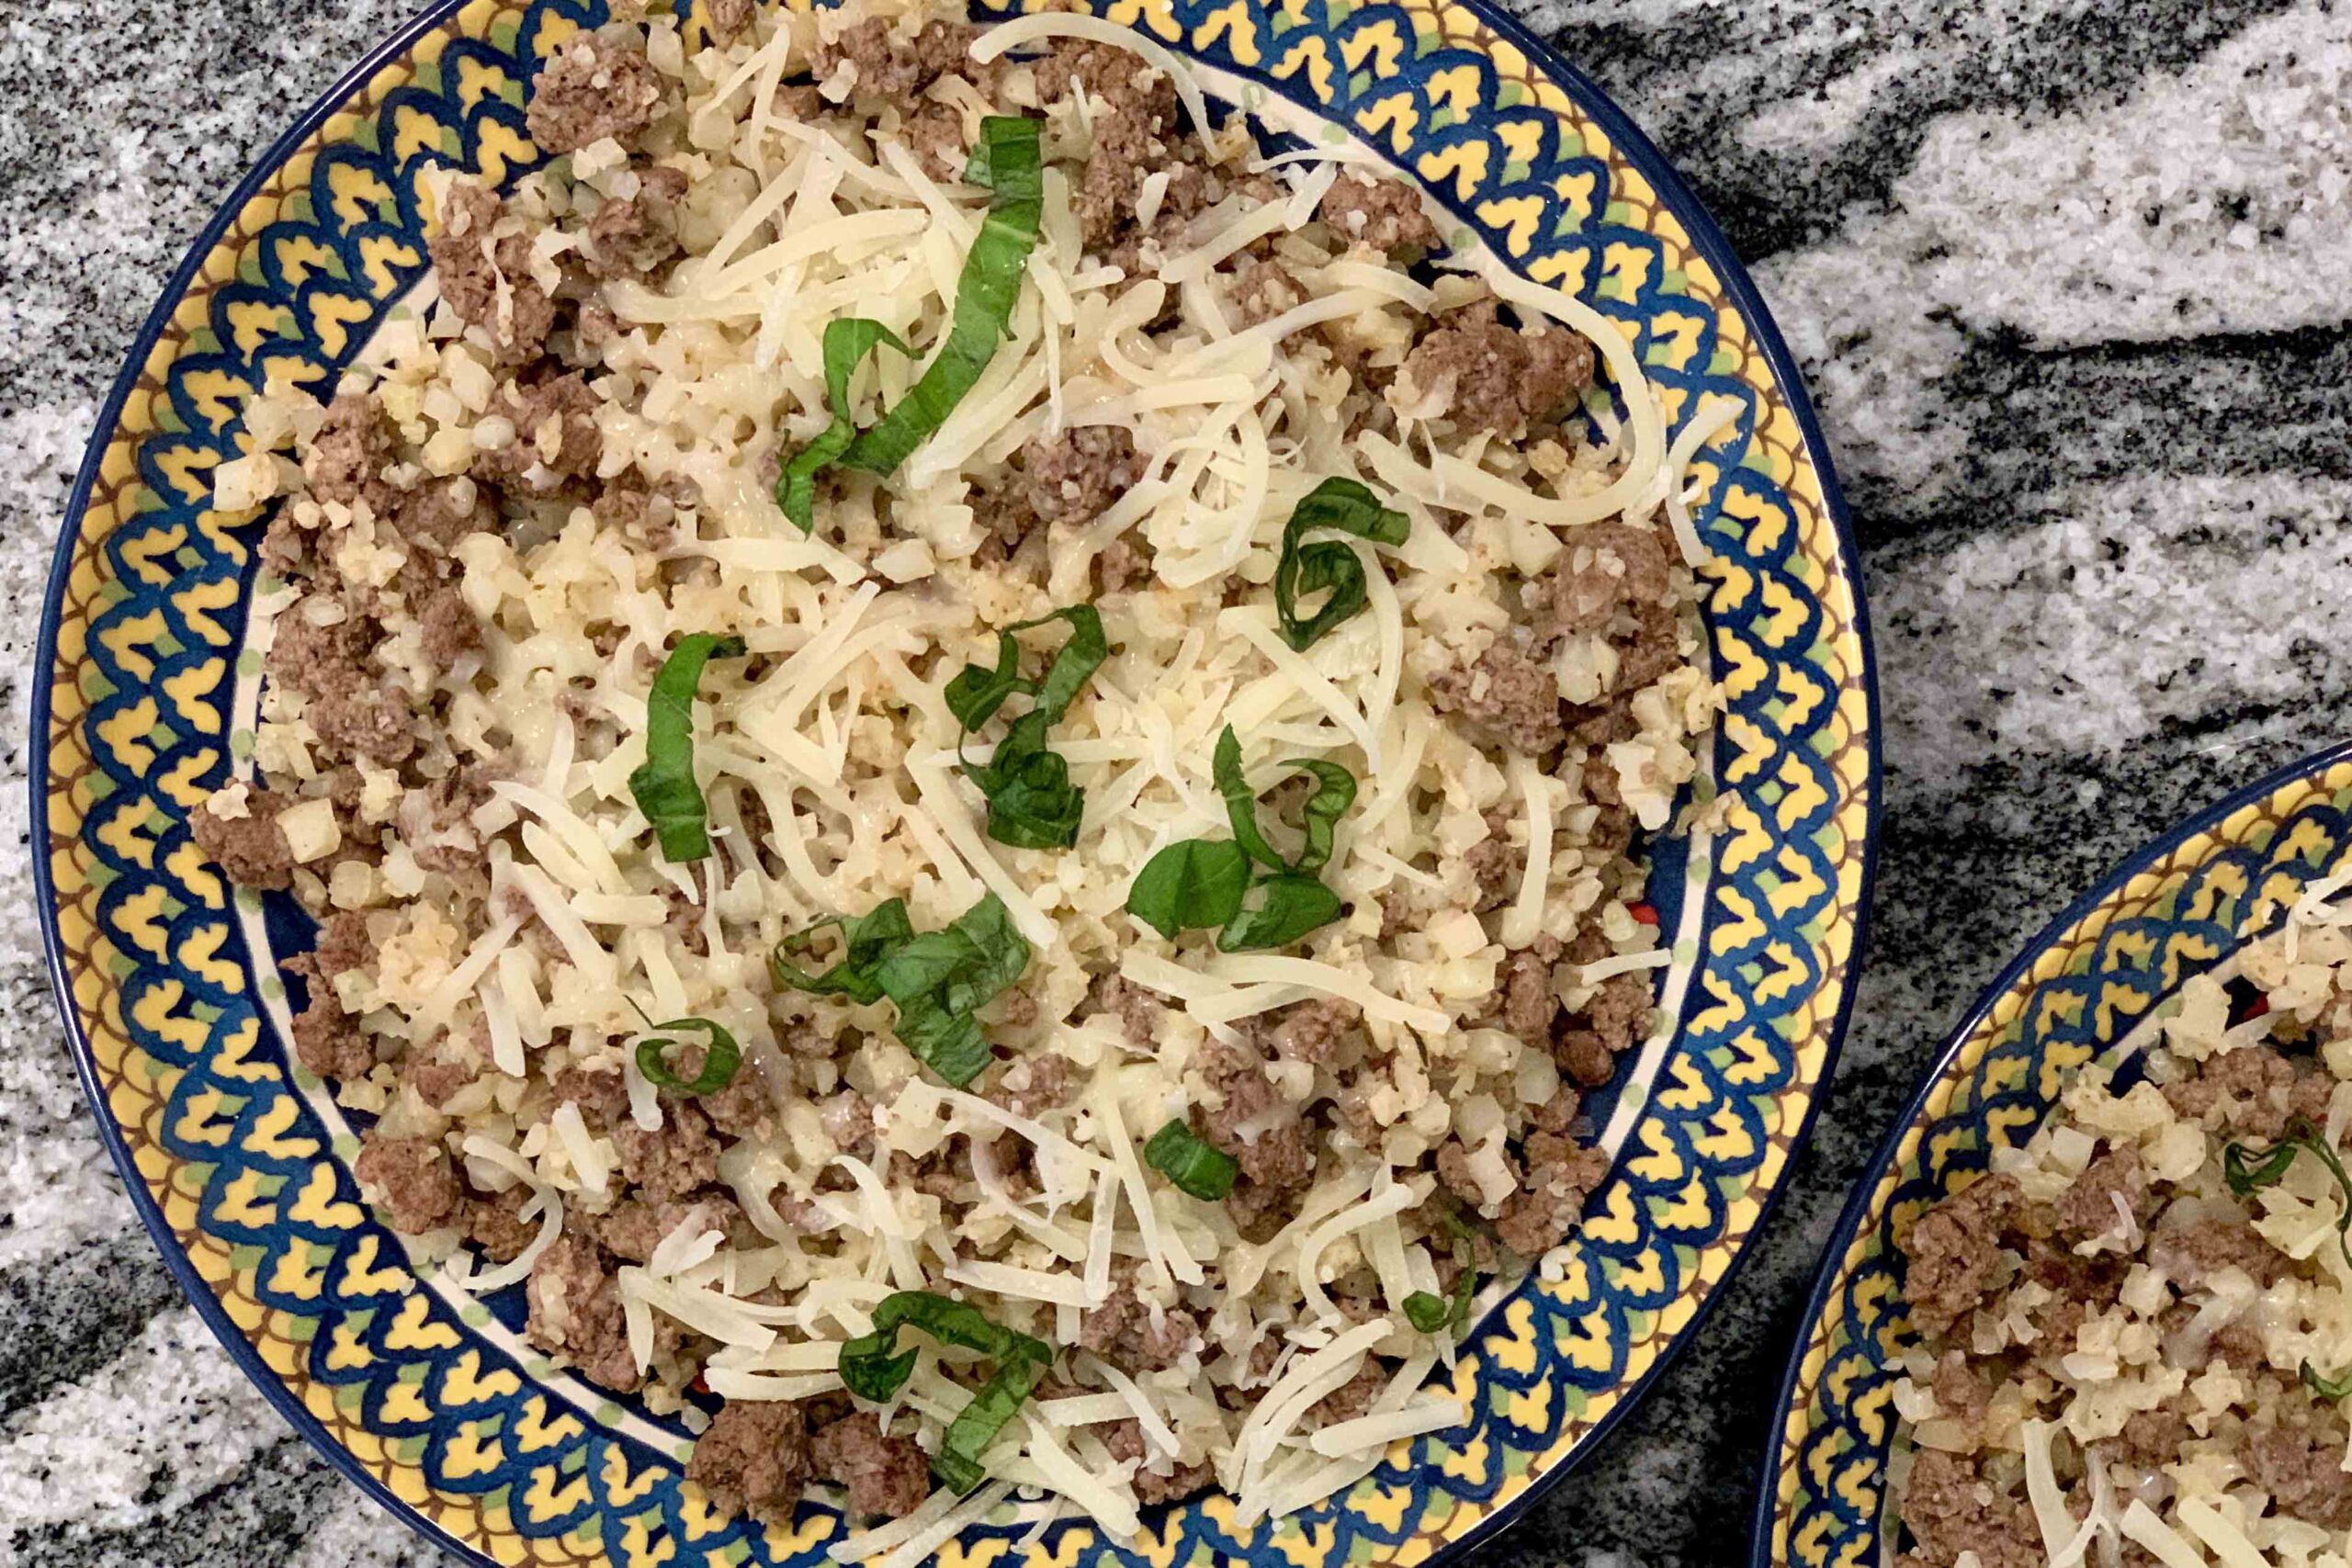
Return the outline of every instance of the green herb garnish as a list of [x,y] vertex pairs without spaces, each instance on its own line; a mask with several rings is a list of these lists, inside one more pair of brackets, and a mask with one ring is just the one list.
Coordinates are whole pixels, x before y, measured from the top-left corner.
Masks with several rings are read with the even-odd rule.
[[658,1088],[689,1095],[711,1095],[726,1088],[733,1080],[741,1061],[741,1049],[730,1032],[710,1019],[688,1017],[649,1025],[659,1031],[700,1031],[707,1036],[703,1066],[696,1077],[690,1080],[680,1077],[669,1066],[664,1053],[680,1043],[672,1038],[650,1037],[639,1041],[634,1054],[639,1073]]
[[775,501],[787,517],[806,535],[813,530],[815,478],[821,469],[842,457],[857,436],[849,399],[849,384],[858,364],[879,344],[887,344],[903,354],[910,353],[904,342],[881,322],[863,318],[844,318],[828,323],[822,340],[823,367],[832,422],[826,430],[786,462],[775,487]]
[[2303,1384],[2316,1394],[2333,1401],[2340,1401],[2352,1393],[2352,1371],[2348,1371],[2341,1377],[2333,1381],[2319,1374],[2309,1359],[2301,1364],[2299,1375]]
[[2348,1266],[2352,1266],[2352,1179],[2339,1157],[2310,1123],[2299,1118],[2289,1124],[2288,1135],[2263,1150],[2250,1150],[2244,1144],[2233,1142],[2224,1146],[2222,1163],[2225,1181],[2233,1194],[2244,1198],[2282,1180],[2299,1152],[2309,1152],[2325,1167],[2338,1187],[2340,1198],[2336,1224],[2340,1249]]
[[[880,1000],[884,994],[875,972],[881,959],[915,935],[902,898],[891,898],[860,917],[825,919],[782,940],[769,959],[771,976],[779,988],[790,988],[819,995],[840,995],[864,1005]],[[807,951],[818,934],[831,928],[842,931],[845,955],[821,974],[812,976],[786,962],[787,955]]]
[[990,189],[989,209],[966,259],[959,278],[950,328],[944,344],[905,396],[876,423],[856,436],[839,457],[842,465],[880,475],[889,474],[941,424],[978,379],[1006,333],[1026,264],[1036,242],[1042,211],[1042,162],[1039,146],[1040,120],[1023,117],[986,117],[967,178]]
[[845,1386],[857,1397],[877,1404],[895,1397],[911,1374],[919,1352],[895,1350],[901,1326],[916,1327],[940,1342],[975,1350],[997,1361],[999,1370],[949,1425],[931,1468],[941,1482],[960,1494],[968,1491],[985,1476],[980,1459],[1051,1365],[1055,1350],[1045,1342],[996,1325],[969,1304],[927,1291],[898,1292],[881,1300],[873,1313],[873,1331],[842,1344],[836,1365]]
[[1407,1319],[1417,1331],[1429,1334],[1457,1329],[1467,1322],[1476,1287],[1476,1274],[1464,1263],[1461,1268],[1449,1299],[1426,1292],[1412,1292],[1402,1303]]
[[1164,1175],[1183,1192],[1205,1201],[1220,1201],[1229,1194],[1238,1173],[1238,1162],[1195,1135],[1182,1118],[1171,1119],[1148,1141],[1144,1152],[1147,1162]]
[[693,762],[692,706],[703,668],[710,659],[742,657],[747,648],[741,637],[695,632],[681,637],[658,672],[649,697],[645,761],[629,774],[628,783],[636,804],[656,832],[663,860],[674,863],[695,861],[710,854],[707,803],[695,777]]
[[[944,698],[962,727],[958,740],[960,770],[980,789],[988,803],[986,830],[991,839],[1022,848],[1067,848],[1076,843],[1083,806],[1083,791],[1069,783],[1067,760],[1048,748],[1047,734],[1108,655],[1107,638],[1099,615],[1091,605],[1076,605],[1001,629],[997,665],[992,669],[969,663],[948,683]],[[985,764],[961,759],[964,738],[987,721],[1016,693],[1032,697],[1032,709],[1014,719]],[[1023,678],[1018,633],[1065,621],[1070,632],[1040,681]]]
[[[1368,596],[1363,564],[1352,547],[1340,538],[1305,542],[1309,532],[1339,533],[1393,547],[1405,543],[1410,525],[1405,513],[1382,507],[1369,488],[1352,479],[1334,478],[1324,480],[1300,502],[1286,524],[1272,587],[1283,637],[1294,649],[1303,650],[1366,606]],[[1311,615],[1301,616],[1299,599],[1329,590],[1329,598]]]
[[[1257,796],[1243,775],[1238,739],[1229,725],[1220,734],[1213,758],[1213,776],[1227,808],[1234,840],[1188,840],[1167,845],[1149,860],[1132,884],[1125,906],[1129,913],[1171,941],[1181,930],[1222,927],[1216,944],[1223,953],[1259,951],[1285,946],[1340,917],[1346,908],[1338,896],[1314,874],[1330,860],[1337,820],[1356,799],[1357,783],[1340,765],[1316,759],[1290,759],[1283,766],[1313,778],[1317,786],[1301,811],[1305,844],[1297,857],[1286,860],[1269,843],[1257,821]],[[1252,861],[1269,870],[1251,882]]]
[[[828,920],[786,939],[770,957],[771,974],[778,986],[820,995],[839,995],[862,1004],[888,998],[897,1007],[897,1037],[934,1074],[956,1088],[967,1085],[988,1066],[992,1054],[974,1013],[1023,975],[1032,951],[997,897],[990,893],[942,931],[914,933],[902,900],[893,899],[852,920]],[[842,931],[844,956],[820,974],[810,975],[786,960],[808,947],[817,932],[831,928]]]

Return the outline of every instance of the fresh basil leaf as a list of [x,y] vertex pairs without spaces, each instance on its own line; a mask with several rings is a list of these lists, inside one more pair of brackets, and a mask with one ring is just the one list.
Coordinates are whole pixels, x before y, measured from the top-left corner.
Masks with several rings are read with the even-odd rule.
[[1154,855],[1134,880],[1125,906],[1128,912],[1165,937],[1172,940],[1182,930],[1220,927],[1238,914],[1249,882],[1250,862],[1240,845],[1228,840],[1187,840],[1170,844]]
[[1451,1305],[1447,1299],[1425,1291],[1415,1291],[1407,1296],[1402,1304],[1404,1313],[1413,1328],[1424,1334],[1435,1334],[1447,1327],[1451,1319]]
[[896,1033],[901,1043],[941,1080],[958,1089],[969,1085],[989,1065],[994,1055],[977,1020],[969,1013],[952,1012],[930,998],[920,998],[900,1008]]
[[1274,851],[1257,826],[1257,798],[1243,773],[1239,741],[1231,725],[1223,728],[1213,753],[1213,780],[1224,801],[1235,840],[1252,860],[1276,872],[1289,870],[1289,863]]
[[1169,1121],[1148,1141],[1144,1151],[1146,1161],[1182,1191],[1204,1201],[1222,1201],[1230,1192],[1239,1171],[1238,1162],[1194,1134],[1182,1117]]
[[635,802],[655,831],[663,859],[675,863],[698,860],[710,854],[707,803],[695,777],[693,764],[692,706],[702,671],[709,659],[742,657],[747,648],[741,637],[695,632],[681,637],[659,671],[649,696],[645,761],[628,775],[628,784]]
[[935,431],[977,382],[1007,331],[1025,267],[1037,238],[1042,208],[1041,121],[1028,117],[984,118],[976,158],[990,194],[989,212],[963,264],[947,338],[908,393],[874,425],[859,434],[841,457],[844,465],[884,476],[893,471]]
[[1021,676],[1021,649],[1014,633],[1030,623],[1023,623],[998,632],[998,664],[993,670],[968,662],[948,683],[944,695],[948,707],[965,730],[976,729],[992,716],[1007,698],[1018,692],[1034,692],[1035,686]]
[[937,1480],[959,1495],[970,1492],[986,1477],[980,1460],[1049,1369],[1049,1360],[1018,1357],[1002,1362],[997,1373],[952,1420],[943,1435],[940,1451],[932,1458],[931,1469]]
[[1225,802],[1236,840],[1251,858],[1275,871],[1311,873],[1327,864],[1332,852],[1335,825],[1357,797],[1357,780],[1342,766],[1321,759],[1289,758],[1281,764],[1284,769],[1314,777],[1317,786],[1302,809],[1305,846],[1297,858],[1286,861],[1267,842],[1257,822],[1258,799],[1242,773],[1239,744],[1230,725],[1221,734],[1213,757],[1213,778]]
[[1030,959],[1030,945],[1014,927],[1001,900],[991,893],[944,931],[915,935],[881,958],[873,968],[875,981],[899,1010],[898,1038],[940,1078],[960,1089],[989,1065],[990,1050],[973,1013],[1020,977]]
[[2233,1194],[2243,1198],[2282,1180],[2299,1152],[2308,1152],[2324,1167],[2337,1186],[2339,1196],[2335,1225],[2340,1250],[2348,1267],[2352,1267],[2352,1176],[2321,1133],[2301,1118],[2290,1122],[2287,1135],[2266,1151],[2249,1151],[2244,1144],[2233,1143],[2223,1148],[2224,1180]]
[[804,535],[813,532],[815,477],[821,469],[839,459],[854,442],[856,433],[850,404],[849,384],[858,363],[877,345],[886,344],[902,354],[910,353],[904,342],[883,323],[865,318],[844,318],[828,323],[822,341],[823,367],[832,420],[826,430],[785,463],[775,488],[776,503]]
[[[903,898],[891,898],[862,916],[845,921],[836,919],[824,920],[784,939],[770,956],[770,972],[778,988],[790,988],[819,995],[840,995],[864,1005],[880,1000],[884,994],[874,972],[881,960],[914,935]],[[807,951],[819,932],[839,928],[843,937],[844,956],[821,974],[811,976],[789,964],[786,956]]]
[[[1363,561],[1350,546],[1337,538],[1306,542],[1310,532],[1339,533],[1393,547],[1403,545],[1409,533],[1409,521],[1402,513],[1382,507],[1372,491],[1356,480],[1336,478],[1324,480],[1300,502],[1286,524],[1272,587],[1283,637],[1294,649],[1303,650],[1366,606],[1368,595]],[[1300,613],[1301,599],[1328,591],[1329,598],[1310,615]]]
[[[988,801],[987,830],[990,838],[1015,847],[1043,849],[1074,846],[1083,814],[1083,791],[1069,783],[1067,761],[1047,747],[1046,731],[1063,715],[1108,653],[1107,637],[1097,612],[1090,605],[1076,605],[1006,627],[999,633],[998,663],[993,670],[969,663],[949,682],[944,698],[967,734],[993,716],[1012,694],[1032,695],[1033,708],[1014,721],[986,763],[961,761],[959,767]],[[1066,621],[1070,631],[1040,682],[1023,678],[1017,633]]]
[[2292,1164],[2299,1148],[2293,1142],[2283,1142],[2255,1155],[2244,1144],[2233,1142],[2223,1149],[2223,1175],[2232,1193],[2245,1198],[2282,1179]]
[[2352,1371],[2348,1371],[2338,1379],[2331,1380],[2321,1375],[2308,1359],[2301,1364],[2299,1375],[2303,1384],[2317,1395],[2334,1401],[2341,1401],[2352,1393]]
[[1050,1366],[1054,1351],[1044,1342],[997,1325],[972,1305],[927,1291],[900,1291],[885,1297],[873,1310],[871,1332],[842,1343],[836,1366],[850,1393],[872,1403],[886,1403],[896,1395],[912,1371],[918,1354],[913,1350],[894,1353],[901,1326],[914,1326],[940,1342],[971,1349],[1004,1363],[1018,1360]]
[[1285,873],[1263,878],[1252,891],[1260,897],[1256,908],[1246,907],[1230,920],[1217,937],[1216,945],[1224,953],[1260,951],[1287,946],[1308,933],[1340,918],[1345,908],[1338,895],[1312,875]]
[[690,1095],[709,1095],[723,1089],[733,1080],[741,1061],[741,1046],[731,1032],[712,1020],[688,1016],[650,1026],[660,1031],[700,1031],[706,1037],[704,1066],[692,1080],[682,1078],[669,1066],[665,1053],[679,1043],[671,1038],[650,1037],[639,1041],[634,1052],[639,1073],[658,1088]]

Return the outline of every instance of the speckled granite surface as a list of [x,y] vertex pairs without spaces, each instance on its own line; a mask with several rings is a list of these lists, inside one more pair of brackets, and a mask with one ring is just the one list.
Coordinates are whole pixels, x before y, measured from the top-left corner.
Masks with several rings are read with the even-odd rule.
[[[1544,0],[1523,13],[1615,95],[1690,175],[1755,271],[1820,403],[1863,543],[1885,701],[1888,807],[1871,965],[1830,1104],[1769,1236],[1699,1340],[1596,1461],[1561,1486],[1484,1561],[1655,1567],[1741,1562],[1769,1404],[1805,1283],[1850,1181],[1957,1013],[2033,931],[2127,851],[2196,806],[2346,733],[2352,685],[2352,8],[2323,0]],[[119,359],[183,246],[229,185],[307,100],[413,7],[386,0],[189,0],[130,7],[73,0],[0,0],[0,681],[12,717],[0,812],[0,897],[27,909],[23,735],[39,592],[71,474]],[[0,924],[0,1563],[379,1565],[435,1561],[296,1440],[204,1336],[137,1226],[87,1124],[26,918]]]

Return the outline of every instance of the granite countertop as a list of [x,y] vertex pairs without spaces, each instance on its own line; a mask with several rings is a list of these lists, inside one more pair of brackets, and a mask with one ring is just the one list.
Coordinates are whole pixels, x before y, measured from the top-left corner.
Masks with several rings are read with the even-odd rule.
[[[2163,0],[2120,7],[2059,0],[1542,0],[1522,13],[1623,104],[1690,177],[1755,273],[1819,403],[1862,543],[1884,701],[1887,809],[1871,959],[1830,1101],[1768,1235],[1693,1346],[1604,1449],[1484,1559],[1649,1568],[1740,1562],[1772,1394],[1806,1283],[1850,1183],[1957,1015],[2030,936],[2123,854],[2192,808],[2346,734],[2352,662],[2326,654],[2352,611],[2352,8],[2324,0]],[[86,1120],[27,916],[0,931],[0,1563],[373,1565],[438,1561],[306,1450],[207,1337],[138,1225]],[[183,248],[225,190],[297,111],[412,8],[407,0],[187,0],[159,6],[10,0],[0,17],[0,627],[12,737],[0,812],[0,886],[11,908],[29,908],[23,739],[40,595],[69,482],[117,364]]]

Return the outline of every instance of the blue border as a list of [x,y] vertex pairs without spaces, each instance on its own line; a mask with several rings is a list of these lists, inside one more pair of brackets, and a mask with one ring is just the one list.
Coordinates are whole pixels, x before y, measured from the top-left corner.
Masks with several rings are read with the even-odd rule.
[[[200,265],[242,209],[288,158],[374,76],[447,22],[466,0],[438,0],[343,74],[260,158],[195,238],[141,327],[94,426],[92,442],[70,494],[47,589],[35,655],[29,747],[30,848],[44,956],[77,1071],[103,1141],[144,1224],[181,1289],[216,1338],[279,1414],[346,1479],[441,1551],[483,1568],[498,1565],[440,1529],[358,1463],[266,1365],[176,1245],[107,1110],[90,1049],[73,1006],[57,920],[48,815],[51,697],[60,610],[72,567],[78,527],[128,397]],[[1770,1224],[1835,1073],[1866,959],[1883,807],[1883,771],[1875,652],[1852,525],[1819,424],[1783,338],[1726,237],[1653,143],[1600,88],[1490,0],[1455,0],[1525,56],[1532,69],[1555,81],[1645,178],[1718,276],[1726,300],[1746,325],[1796,424],[1847,568],[1865,706],[1862,856],[1852,943],[1818,1081],[1789,1141],[1789,1165],[1761,1202],[1756,1224],[1684,1330],[1590,1432],[1570,1459],[1539,1474],[1524,1491],[1432,1555],[1436,1561],[1458,1556],[1518,1521],[1533,1504],[1590,1456],[1702,1329]]]
[[1839,1275],[1840,1265],[1870,1213],[1872,1195],[1896,1160],[1903,1140],[1926,1114],[1930,1097],[1949,1073],[1960,1051],[2000,1001],[2063,935],[2130,882],[2187,840],[2213,829],[2238,811],[2261,803],[2291,784],[2352,760],[2352,740],[2336,744],[2265,774],[2132,852],[2095,886],[2050,920],[1977,998],[1942,1043],[1907,1105],[1888,1131],[1852,1190],[1832,1232],[1795,1329],[1775,1401],[1752,1521],[1751,1568],[1777,1568],[1770,1561],[1771,1531],[1790,1417],[1804,1356]]

